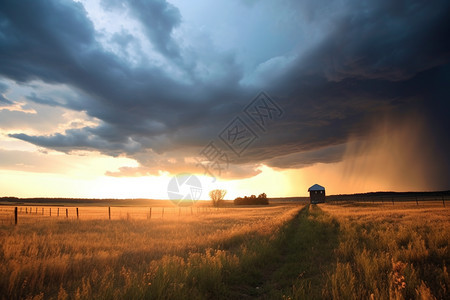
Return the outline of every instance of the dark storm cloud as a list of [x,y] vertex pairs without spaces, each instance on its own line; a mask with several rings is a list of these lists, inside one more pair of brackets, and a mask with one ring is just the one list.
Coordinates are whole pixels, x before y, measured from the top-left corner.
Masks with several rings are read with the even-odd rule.
[[345,152],[346,146],[341,144],[342,145],[338,145],[307,151],[294,153],[287,155],[283,156],[279,156],[268,161],[267,165],[271,167],[282,168],[300,168],[304,167],[318,163],[330,163],[337,162],[341,161]]
[[6,92],[8,89],[8,85],[4,83],[0,82],[0,93],[2,93],[2,94]]
[[[9,2],[2,6],[1,15],[3,32],[0,51],[0,71],[3,75],[19,82],[25,82],[35,79],[40,79],[48,82],[63,83],[78,88],[86,99],[82,104],[69,98],[62,105],[73,109],[84,110],[90,115],[102,120],[105,124],[97,130],[98,137],[107,139],[102,145],[109,145],[110,139],[118,136],[126,138],[130,135],[139,135],[150,136],[163,130],[169,134],[176,134],[180,130],[200,122],[199,118],[219,106],[224,106],[220,102],[205,106],[210,99],[219,100],[233,93],[233,86],[214,86],[212,90],[198,83],[196,90],[189,86],[177,82],[170,78],[161,70],[150,66],[132,68],[113,54],[104,50],[94,39],[94,29],[83,8],[79,3],[52,1],[27,3]],[[52,146],[56,148],[65,147],[72,144],[64,142],[58,144],[62,137],[26,137],[22,135],[16,137],[38,144]],[[32,94],[29,99],[36,102],[54,105],[58,102],[49,98],[44,99]],[[80,147],[87,147],[95,144],[81,143]],[[86,132],[80,130],[80,135]],[[81,140],[68,138],[73,141]]]
[[73,59],[77,56],[87,52],[94,41],[92,24],[86,20],[83,5],[74,3],[54,1],[42,3],[31,1],[27,2],[7,1],[2,3],[0,10],[1,21],[0,26],[2,34],[0,38],[0,52],[1,72],[6,76],[15,80],[24,82],[34,79],[40,79],[51,82],[61,82],[77,75],[76,71],[79,67]]
[[23,140],[42,147],[49,148],[69,153],[74,150],[96,149],[100,150],[104,153],[114,156],[116,156],[124,152],[132,154],[139,150],[140,146],[131,139],[123,135],[122,136],[118,135],[109,140],[100,138],[97,134],[93,134],[99,130],[95,128],[86,127],[81,129],[74,129],[66,130],[63,134],[57,133],[50,136],[43,137],[35,136],[31,136],[24,134],[10,134],[9,136]]
[[[355,3],[353,9],[334,20],[334,28],[319,45],[293,63],[290,70],[265,87],[273,94],[279,96],[286,111],[285,123],[289,129],[276,131],[282,146],[275,146],[281,149],[286,148],[289,144],[292,149],[311,150],[346,142],[350,136],[364,137],[368,132],[368,121],[392,112],[399,115],[418,110],[424,113],[429,122],[434,122],[437,115],[430,110],[450,111],[448,99],[448,84],[444,83],[449,76],[450,42],[446,37],[450,36],[449,3],[444,1],[431,4],[408,1],[396,5],[385,2],[378,2],[361,4]],[[433,135],[444,128],[450,129],[448,118],[442,116],[439,118],[440,125],[435,127]],[[441,134],[439,140],[439,148],[449,150],[450,146],[445,134]],[[333,152],[327,152],[331,157],[325,153],[319,161],[333,161]],[[256,151],[261,156],[270,149],[262,147]],[[449,160],[441,154],[439,160]],[[288,149],[283,153],[294,153]],[[293,159],[292,166],[297,165]],[[303,160],[308,163],[308,157]]]
[[42,104],[50,106],[61,106],[63,105],[54,99],[49,97],[40,97],[35,93],[34,92],[27,96],[27,99],[32,101],[36,103]]
[[[449,101],[450,22],[448,17],[450,10],[449,1],[434,1],[432,5],[421,1],[374,1],[361,3],[357,1],[344,1],[339,13],[331,14],[321,2],[301,1],[298,7],[308,17],[311,24],[329,22],[321,42],[299,55],[278,76],[256,86],[244,86],[239,83],[242,78],[241,66],[235,61],[233,53],[219,54],[212,49],[205,49],[205,54],[213,55],[209,62],[226,74],[220,80],[209,82],[193,71],[193,67],[208,55],[187,56],[172,37],[173,31],[182,20],[179,10],[164,1],[150,1],[119,1],[104,5],[110,9],[125,8],[140,21],[149,39],[156,50],[179,67],[186,81],[176,80],[162,69],[145,64],[135,67],[105,49],[96,41],[94,28],[81,4],[63,1],[30,2],[8,1],[0,7],[0,75],[19,82],[26,82],[37,79],[52,83],[62,83],[77,89],[79,96],[59,101],[33,94],[28,97],[32,101],[82,110],[102,121],[97,128],[72,129],[64,133],[47,136],[10,135],[34,144],[67,152],[76,149],[98,150],[111,155],[127,154],[137,159],[143,167],[140,172],[159,169],[158,161],[148,161],[140,155],[149,149],[160,154],[178,150],[175,158],[181,158],[183,149],[194,155],[216,136],[234,116],[241,114],[243,108],[259,90],[265,90],[284,108],[285,116],[272,124],[267,133],[258,132],[260,138],[240,157],[233,160],[234,165],[257,164],[261,163],[280,168],[301,167],[320,162],[335,162],[340,160],[349,137],[366,138],[372,121],[388,113],[393,117],[420,109],[432,125],[432,139],[441,141],[438,152],[447,153],[450,148],[446,129],[450,128],[448,119]],[[125,46],[132,42],[133,36],[126,32],[113,37],[114,42]],[[167,164],[161,163],[161,169],[172,168]],[[438,173],[449,176],[441,168]],[[123,170],[129,174],[132,169]]]
[[4,97],[3,95],[8,89],[8,85],[4,84],[5,83],[0,82],[0,106],[5,104],[8,105],[12,104],[12,102]]
[[359,78],[395,80],[404,80],[410,78],[419,72],[448,62],[450,57],[450,39],[444,38],[450,34],[448,15],[449,15],[449,4],[445,1],[437,1],[432,4],[422,1],[374,1],[373,6],[369,7],[363,4],[357,4],[357,9],[336,22],[336,28],[330,37],[325,43],[324,47],[328,49],[325,71],[328,78],[337,81],[347,78]]

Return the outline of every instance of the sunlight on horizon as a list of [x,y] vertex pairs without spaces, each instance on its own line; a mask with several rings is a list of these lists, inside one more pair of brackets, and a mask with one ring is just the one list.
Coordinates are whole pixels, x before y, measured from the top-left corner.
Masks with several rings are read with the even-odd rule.
[[[133,198],[168,199],[167,188],[172,175],[165,173],[159,176],[125,177],[112,177],[102,175],[84,179],[80,176],[43,173],[37,174],[25,172],[1,170],[0,175],[0,185],[4,196],[29,197],[103,198],[129,199]],[[344,163],[320,164],[297,170],[295,169],[279,171],[265,166],[261,168],[262,172],[255,177],[237,180],[226,180],[216,179],[200,174],[194,174],[200,179],[202,186],[202,193],[201,200],[208,200],[209,191],[215,189],[227,189],[226,200],[232,200],[238,197],[249,196],[253,194],[257,196],[262,193],[266,193],[270,197],[293,197],[308,196],[307,188],[316,183],[326,186],[327,194],[342,194],[377,191],[393,190],[394,186],[384,180],[373,178],[368,182],[356,184],[349,178],[342,178],[341,173]],[[407,186],[400,186],[405,191],[409,190]]]

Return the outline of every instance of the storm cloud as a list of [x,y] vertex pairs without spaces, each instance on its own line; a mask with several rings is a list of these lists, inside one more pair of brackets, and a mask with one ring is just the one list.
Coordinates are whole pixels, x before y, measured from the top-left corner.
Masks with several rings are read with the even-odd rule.
[[[329,7],[321,1],[285,1],[291,9],[291,16],[275,16],[266,20],[283,20],[296,31],[314,34],[317,38],[302,48],[303,38],[299,38],[294,48],[275,50],[273,56],[258,62],[250,71],[241,58],[258,56],[260,52],[245,54],[238,44],[222,50],[206,37],[197,44],[186,43],[175,31],[184,25],[182,12],[174,5],[163,0],[139,1],[103,1],[102,8],[106,11],[119,12],[138,22],[157,59],[148,59],[145,51],[135,57],[133,62],[109,48],[99,40],[99,34],[82,3],[69,1],[6,1],[0,5],[0,77],[22,84],[41,82],[52,85],[63,85],[72,90],[70,95],[29,93],[27,101],[85,112],[88,116],[99,120],[99,125],[70,129],[48,135],[32,135],[24,133],[9,133],[13,137],[43,147],[69,153],[76,150],[91,150],[114,156],[127,156],[141,163],[137,168],[125,167],[117,172],[108,172],[112,176],[125,176],[194,170],[199,168],[196,158],[210,141],[215,141],[229,157],[229,168],[222,173],[227,178],[247,177],[256,175],[261,164],[282,169],[303,167],[318,163],[340,162],[350,139],[364,140],[370,138],[378,119],[388,115],[395,127],[395,119],[420,111],[429,131],[427,145],[432,148],[437,162],[430,163],[436,177],[449,178],[449,158],[450,142],[448,138],[450,103],[449,83],[450,79],[450,2],[436,0],[432,5],[423,1],[344,1]],[[218,136],[236,116],[241,116],[258,137],[241,155],[234,155]],[[283,116],[272,120],[263,131],[244,113],[244,109],[262,89],[283,109]],[[132,44],[144,45],[133,32],[123,30],[110,38],[123,51]],[[269,4],[261,0],[245,7],[250,11]],[[0,104],[10,101],[3,97],[6,86],[0,82]],[[272,10],[265,13],[278,14]]]

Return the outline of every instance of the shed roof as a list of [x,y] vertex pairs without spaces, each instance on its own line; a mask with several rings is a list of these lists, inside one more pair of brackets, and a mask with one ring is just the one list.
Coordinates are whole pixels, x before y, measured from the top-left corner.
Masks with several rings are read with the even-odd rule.
[[308,191],[317,191],[321,190],[325,191],[325,188],[323,186],[316,184],[315,184],[309,188]]

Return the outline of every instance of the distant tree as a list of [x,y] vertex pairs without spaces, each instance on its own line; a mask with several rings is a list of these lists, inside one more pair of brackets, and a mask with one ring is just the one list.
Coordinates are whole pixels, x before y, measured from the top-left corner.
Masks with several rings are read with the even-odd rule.
[[226,190],[218,189],[214,189],[216,190],[211,190],[209,193],[209,195],[211,199],[213,206],[218,206],[220,201],[223,200],[227,192]]

